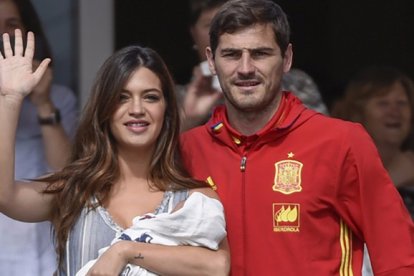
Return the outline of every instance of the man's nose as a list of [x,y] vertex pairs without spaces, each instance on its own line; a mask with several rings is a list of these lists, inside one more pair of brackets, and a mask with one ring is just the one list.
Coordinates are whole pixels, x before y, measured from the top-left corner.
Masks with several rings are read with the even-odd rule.
[[238,67],[238,71],[239,73],[244,75],[248,75],[255,72],[255,67],[253,61],[249,52],[248,51],[244,51],[241,56]]

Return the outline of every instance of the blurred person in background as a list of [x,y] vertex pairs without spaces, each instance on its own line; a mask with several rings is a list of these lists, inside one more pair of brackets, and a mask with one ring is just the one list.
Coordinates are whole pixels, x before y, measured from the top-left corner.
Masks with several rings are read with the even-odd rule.
[[189,26],[189,30],[194,43],[193,49],[197,52],[199,63],[193,69],[190,81],[187,85],[177,87],[178,96],[182,106],[182,129],[183,131],[205,123],[209,117],[214,106],[222,102],[222,96],[220,85],[217,78],[210,72],[206,59],[205,50],[209,43],[209,36],[210,22],[219,9],[227,0],[189,0],[190,19]]
[[[23,102],[16,137],[15,178],[21,180],[35,178],[48,172],[62,168],[68,159],[70,147],[70,140],[76,127],[77,111],[77,101],[74,93],[67,87],[53,83],[53,68],[49,66],[40,82]],[[56,254],[52,242],[50,223],[46,222],[40,223],[23,223],[0,214],[0,265],[0,275],[39,276],[51,276],[56,267]],[[39,61],[52,56],[49,45],[44,33],[38,16],[31,2],[27,0],[0,0],[0,33],[10,33],[12,43],[15,29],[20,28],[23,32],[32,31],[37,35],[35,59],[33,63],[34,68],[39,65]]]
[[283,75],[281,84],[283,90],[290,91],[298,97],[306,107],[307,107],[323,114],[328,115],[328,109],[325,104],[323,100],[322,96],[317,85],[314,80],[309,74],[302,70],[297,68],[291,68],[288,72]]

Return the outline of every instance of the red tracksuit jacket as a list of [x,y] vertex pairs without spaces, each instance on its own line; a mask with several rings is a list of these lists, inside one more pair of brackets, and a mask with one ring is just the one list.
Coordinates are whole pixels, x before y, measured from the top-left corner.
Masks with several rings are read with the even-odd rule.
[[297,98],[289,93],[284,93],[279,110],[268,124],[257,134],[245,137],[229,126],[224,106],[218,107],[207,124],[184,133],[181,138],[182,154],[187,168],[194,177],[214,184],[225,208],[229,243],[231,251],[232,275],[303,275],[322,276],[333,275],[356,276],[361,274],[363,243],[367,243],[375,275],[405,276],[414,275],[414,225],[399,195],[382,165],[379,155],[371,139],[360,125],[327,117],[305,108]]

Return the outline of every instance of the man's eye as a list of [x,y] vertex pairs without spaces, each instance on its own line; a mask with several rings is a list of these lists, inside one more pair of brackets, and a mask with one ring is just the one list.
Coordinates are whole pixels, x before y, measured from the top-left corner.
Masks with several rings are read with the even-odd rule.
[[235,59],[240,57],[240,54],[239,53],[231,52],[226,52],[228,53],[223,53],[222,56],[226,58],[230,58]]
[[258,58],[265,57],[269,55],[267,52],[253,52],[252,55],[253,58]]

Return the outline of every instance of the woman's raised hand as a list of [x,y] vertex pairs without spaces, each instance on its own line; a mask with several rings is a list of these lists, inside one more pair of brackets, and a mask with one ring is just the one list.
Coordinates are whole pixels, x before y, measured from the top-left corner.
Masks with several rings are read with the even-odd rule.
[[27,37],[27,45],[25,50],[24,48],[21,30],[17,29],[15,31],[15,39],[14,52],[10,42],[10,36],[6,33],[3,34],[3,45],[4,53],[0,55],[0,94],[3,96],[18,97],[22,98],[31,92],[32,90],[40,80],[50,62],[49,58],[43,60],[33,73],[32,67],[34,52],[34,35],[32,32],[28,32]]

